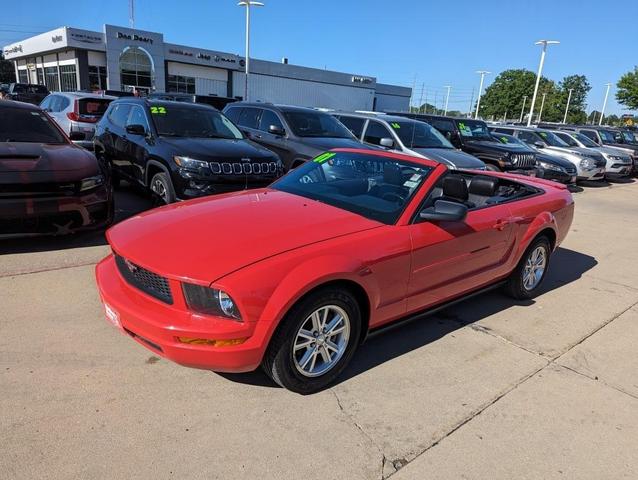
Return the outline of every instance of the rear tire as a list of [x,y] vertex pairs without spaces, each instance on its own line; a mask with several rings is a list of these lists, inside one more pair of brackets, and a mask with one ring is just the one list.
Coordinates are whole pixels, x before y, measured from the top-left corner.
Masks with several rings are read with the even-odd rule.
[[158,204],[169,204],[175,202],[176,198],[173,186],[169,176],[164,172],[158,172],[152,178],[149,187],[154,197]]
[[312,394],[325,388],[339,376],[351,360],[359,343],[361,327],[361,312],[355,297],[346,290],[332,287],[328,287],[312,293],[293,306],[283,319],[273,336],[261,366],[274,382],[287,389],[300,394]]
[[515,299],[520,300],[530,299],[537,295],[540,288],[549,268],[551,251],[551,246],[547,237],[543,235],[536,238],[526,250],[519,263],[508,279],[505,288],[506,293]]

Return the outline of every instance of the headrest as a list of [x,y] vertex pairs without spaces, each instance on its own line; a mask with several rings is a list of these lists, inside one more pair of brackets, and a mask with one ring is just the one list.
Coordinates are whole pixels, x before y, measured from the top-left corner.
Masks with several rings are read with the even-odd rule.
[[401,170],[399,166],[395,164],[390,163],[386,163],[384,167],[383,178],[384,183],[399,186],[403,185],[403,178]]
[[465,202],[468,198],[468,188],[464,178],[458,175],[449,175],[444,178],[443,183],[443,196],[447,197],[451,197]]
[[470,194],[472,194],[491,197],[495,195],[498,184],[498,179],[496,178],[483,175],[475,175],[471,180],[468,189]]

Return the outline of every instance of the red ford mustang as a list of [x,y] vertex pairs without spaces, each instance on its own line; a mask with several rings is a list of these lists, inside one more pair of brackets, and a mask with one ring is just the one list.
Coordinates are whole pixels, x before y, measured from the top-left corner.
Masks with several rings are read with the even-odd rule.
[[188,201],[147,212],[112,227],[107,234],[113,253],[99,263],[95,272],[107,319],[150,350],[182,365],[228,372],[250,371],[260,366],[280,385],[302,394],[321,390],[341,373],[368,332],[398,320],[409,318],[488,287],[503,285],[512,297],[523,300],[536,294],[548,268],[551,253],[567,235],[573,216],[573,199],[564,186],[552,182],[490,172],[454,171],[428,160],[384,152],[344,149],[324,153],[266,188]]

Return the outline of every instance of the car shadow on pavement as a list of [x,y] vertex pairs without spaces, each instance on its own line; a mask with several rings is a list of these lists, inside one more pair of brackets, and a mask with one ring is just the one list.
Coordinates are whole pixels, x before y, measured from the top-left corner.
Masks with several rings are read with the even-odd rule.
[[[5,254],[52,251],[103,245],[107,244],[103,229],[57,236],[32,237],[0,240],[0,254]],[[115,191],[115,213],[114,224],[124,220],[136,214],[154,207],[151,197],[142,194],[137,188],[125,184],[119,189]]]
[[[336,381],[335,385],[346,381],[393,359],[436,341],[460,328],[473,324],[489,316],[517,305],[529,306],[535,304],[534,300],[516,301],[497,290],[493,290],[424,317],[398,325],[390,330],[370,337],[357,351],[350,365]],[[578,280],[586,272],[595,267],[598,263],[594,257],[564,248],[558,248],[551,258],[551,265],[542,287],[541,295]],[[278,387],[259,369],[253,372],[238,374],[217,374],[233,382],[266,387]]]

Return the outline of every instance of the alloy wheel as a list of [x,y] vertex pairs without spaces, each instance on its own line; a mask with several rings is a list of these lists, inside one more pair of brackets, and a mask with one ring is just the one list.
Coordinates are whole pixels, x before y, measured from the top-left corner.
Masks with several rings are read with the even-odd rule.
[[350,335],[350,319],[347,313],[341,308],[335,305],[327,305],[317,309],[306,318],[297,332],[292,347],[293,361],[298,372],[307,377],[317,377],[324,374],[334,367],[340,360],[347,348]]
[[538,286],[544,274],[547,262],[547,253],[545,247],[541,245],[539,245],[531,252],[526,261],[523,271],[523,286],[525,290],[530,291]]
[[161,198],[163,202],[167,204],[168,202],[168,193],[166,187],[162,181],[158,178],[156,178],[153,182],[151,186],[151,190]]

